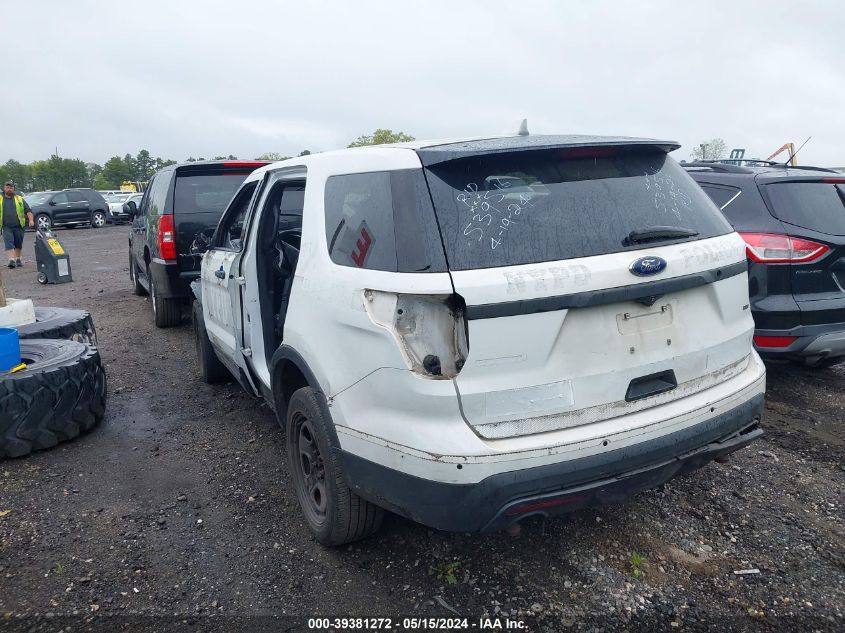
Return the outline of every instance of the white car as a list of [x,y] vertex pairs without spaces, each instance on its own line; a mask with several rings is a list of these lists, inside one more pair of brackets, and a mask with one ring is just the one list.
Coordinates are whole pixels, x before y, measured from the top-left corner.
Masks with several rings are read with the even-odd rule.
[[676,143],[643,139],[569,136],[515,136],[476,140],[424,142],[326,152],[275,163],[250,174],[229,205],[210,241],[197,239],[204,254],[194,314],[201,371],[210,382],[230,371],[248,391],[266,398],[286,431],[289,466],[304,516],[320,543],[336,545],[362,538],[379,528],[384,508],[434,528],[461,532],[501,529],[532,515],[549,515],[622,499],[744,447],[760,435],[766,369],[753,349],[745,245],[710,200],[669,155]]
[[127,203],[137,209],[140,202],[143,197],[143,193],[135,193],[128,192],[124,193],[118,193],[110,195],[105,198],[109,208],[109,213],[113,221],[127,221],[131,218],[124,208]]

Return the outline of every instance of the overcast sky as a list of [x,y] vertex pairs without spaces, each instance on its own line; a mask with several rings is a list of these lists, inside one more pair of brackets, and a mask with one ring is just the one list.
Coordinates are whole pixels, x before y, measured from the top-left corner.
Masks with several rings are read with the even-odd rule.
[[801,164],[845,166],[845,1],[824,2],[526,1],[315,2],[184,0],[174,1],[4,0],[2,59],[6,83],[0,106],[0,161],[45,159],[58,147],[59,155],[102,163],[109,157],[146,148],[155,156],[178,159],[230,154],[249,159],[268,151],[290,154],[339,148],[380,126],[412,134],[419,139],[482,135],[516,130],[519,119],[527,116],[531,133],[580,133],[668,138],[683,143],[675,158],[687,158],[694,145],[716,136],[761,158],[789,140],[798,144],[813,136],[798,158]]

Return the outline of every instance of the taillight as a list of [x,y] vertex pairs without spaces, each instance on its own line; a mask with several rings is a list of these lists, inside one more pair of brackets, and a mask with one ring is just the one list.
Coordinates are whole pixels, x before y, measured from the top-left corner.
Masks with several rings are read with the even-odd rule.
[[364,292],[365,307],[372,321],[391,332],[396,340],[407,366],[418,375],[433,379],[448,379],[456,377],[463,367],[468,353],[468,343],[464,301],[455,295],[411,295],[368,290]]
[[760,348],[785,348],[792,344],[798,338],[791,336],[758,336],[754,335],[753,340],[755,345]]
[[159,218],[158,231],[158,244],[160,257],[167,261],[176,261],[177,255],[175,236],[175,229],[172,215],[161,215]]
[[792,237],[785,235],[758,233],[749,233],[739,232],[740,236],[744,239],[748,258],[755,262],[762,263],[803,263],[812,261],[817,259],[829,251],[829,246],[808,240]]

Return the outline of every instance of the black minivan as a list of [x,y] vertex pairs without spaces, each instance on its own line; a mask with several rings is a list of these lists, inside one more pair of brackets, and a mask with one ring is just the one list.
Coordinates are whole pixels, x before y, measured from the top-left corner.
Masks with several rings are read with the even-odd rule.
[[708,161],[684,164],[688,172],[722,211],[747,244],[751,307],[755,323],[754,345],[763,357],[795,360],[814,367],[828,367],[845,361],[845,175],[822,168],[788,166],[776,163],[748,166]]
[[108,205],[102,195],[94,189],[80,188],[57,191],[38,192],[27,195],[25,198],[33,213],[36,229],[48,230],[55,226],[69,226],[86,224],[96,228],[101,228],[106,225],[108,214]]
[[125,207],[131,217],[129,237],[129,268],[134,294],[140,295],[150,294],[156,327],[169,327],[181,323],[182,309],[190,295],[190,283],[199,277],[201,256],[191,254],[191,246],[197,234],[214,229],[227,205],[246,177],[257,168],[268,164],[263,161],[202,161],[169,166],[156,173],[150,182],[137,209]]

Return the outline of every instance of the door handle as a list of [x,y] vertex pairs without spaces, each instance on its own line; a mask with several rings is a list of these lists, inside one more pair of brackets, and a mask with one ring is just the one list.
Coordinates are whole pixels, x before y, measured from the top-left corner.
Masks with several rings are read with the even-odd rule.
[[220,279],[225,279],[226,275],[223,269],[222,268],[216,271],[215,272],[215,276]]

